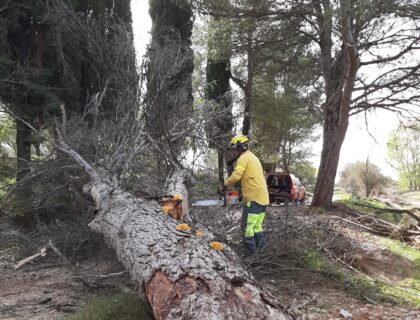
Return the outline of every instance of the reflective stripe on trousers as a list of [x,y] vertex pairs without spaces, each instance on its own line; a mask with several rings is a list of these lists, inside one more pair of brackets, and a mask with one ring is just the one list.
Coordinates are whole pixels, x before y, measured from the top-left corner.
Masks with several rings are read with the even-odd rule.
[[241,224],[241,229],[245,237],[253,237],[255,234],[263,231],[263,227],[262,227],[265,216],[265,206],[262,206],[255,202],[247,202],[245,206],[244,206]]

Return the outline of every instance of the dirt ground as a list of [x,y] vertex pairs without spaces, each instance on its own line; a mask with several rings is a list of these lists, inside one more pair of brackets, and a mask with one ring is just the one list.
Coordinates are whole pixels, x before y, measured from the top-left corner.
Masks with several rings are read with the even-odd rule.
[[[380,277],[390,282],[397,282],[409,275],[412,264],[395,256],[379,244],[376,237],[339,223],[325,215],[317,215],[310,212],[308,208],[304,207],[269,207],[265,224],[269,250],[260,256],[261,261],[257,263],[244,258],[244,262],[254,273],[255,279],[277,296],[284,306],[298,318],[305,319],[420,319],[420,310],[408,305],[397,306],[368,299],[353,284],[342,279],[336,279],[325,266],[321,265],[316,271],[306,268],[300,257],[294,254],[298,248],[310,253],[311,245],[318,241],[318,247],[324,247],[324,251],[345,275],[358,273],[371,277]],[[31,240],[5,223],[1,223],[0,235],[0,319],[16,320],[25,319],[62,319],[65,315],[75,312],[89,295],[131,288],[130,281],[122,266],[116,262],[112,252],[107,249],[85,251],[81,259],[73,259],[69,265],[64,264],[52,250],[48,250],[46,257],[38,257],[17,269],[14,268],[18,261],[39,252],[44,240],[32,244],[31,249],[22,251],[19,247]],[[193,218],[197,224],[203,223],[210,226],[220,240],[229,244],[236,249],[240,257],[244,256],[238,224],[241,214],[240,207],[219,208],[194,208]],[[358,265],[354,263],[355,257],[361,257],[364,266],[357,269]]]
[[[130,280],[122,266],[117,262],[112,252],[104,248],[97,250],[98,254],[87,258],[83,257],[80,261],[70,265],[64,265],[53,251],[49,249],[45,257],[38,257],[17,269],[15,267],[17,263],[28,256],[28,250],[20,250],[19,245],[23,245],[28,239],[22,239],[23,235],[4,222],[0,231],[0,239],[3,240],[0,246],[0,319],[15,320],[38,320],[61,319],[65,316],[76,311],[87,297],[96,294],[102,294],[120,289],[127,289],[131,288]],[[38,248],[43,246],[40,241]],[[40,250],[34,250],[33,255]],[[40,240],[37,236],[35,241]]]

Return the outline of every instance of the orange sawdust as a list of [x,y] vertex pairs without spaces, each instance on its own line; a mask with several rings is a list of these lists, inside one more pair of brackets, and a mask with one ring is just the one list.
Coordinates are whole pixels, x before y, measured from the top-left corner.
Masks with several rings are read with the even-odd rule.
[[182,196],[179,194],[175,194],[172,199],[174,201],[181,201],[182,200]]
[[213,241],[214,242],[212,242],[209,244],[212,249],[222,251],[224,250],[224,246],[221,243]]
[[195,230],[197,231],[195,233],[196,237],[200,238],[203,237],[203,232],[199,230]]
[[162,206],[162,210],[163,210],[165,214],[167,214],[172,210],[174,209],[174,205],[170,204],[164,204],[166,205]]
[[191,228],[187,225],[189,224],[183,223],[182,224],[178,224],[176,227],[176,230],[183,231],[191,231]]

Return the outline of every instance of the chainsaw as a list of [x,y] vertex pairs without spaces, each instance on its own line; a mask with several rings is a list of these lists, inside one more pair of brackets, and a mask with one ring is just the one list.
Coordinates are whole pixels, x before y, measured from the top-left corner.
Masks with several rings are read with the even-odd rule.
[[223,197],[224,202],[224,206],[226,206],[235,205],[240,203],[242,199],[242,195],[237,191],[236,190],[232,191],[227,191],[221,192],[218,188],[218,191],[217,191],[220,196]]
[[[237,191],[236,190],[232,191],[226,191],[220,192],[219,188],[217,191],[220,196],[223,197],[224,203],[223,205],[226,206],[235,205],[240,203],[242,199],[242,195]],[[228,160],[227,165],[228,177],[232,174],[234,167],[233,165],[234,161],[229,161]]]

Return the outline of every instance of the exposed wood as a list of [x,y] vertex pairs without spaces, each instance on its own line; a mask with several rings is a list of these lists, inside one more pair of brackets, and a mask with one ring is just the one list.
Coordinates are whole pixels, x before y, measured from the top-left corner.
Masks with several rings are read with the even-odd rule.
[[168,182],[168,184],[164,199],[162,199],[164,205],[173,207],[167,213],[177,220],[185,220],[188,216],[189,201],[188,196],[188,186],[193,183],[193,179],[187,171],[181,169],[177,169],[172,175]]

